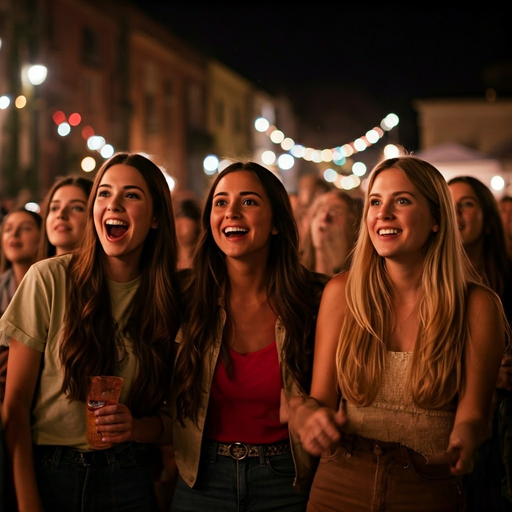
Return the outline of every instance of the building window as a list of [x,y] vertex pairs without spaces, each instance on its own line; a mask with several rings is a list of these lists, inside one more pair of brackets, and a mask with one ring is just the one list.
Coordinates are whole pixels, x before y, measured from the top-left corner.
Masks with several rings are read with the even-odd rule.
[[197,129],[201,129],[203,126],[204,111],[203,106],[203,92],[202,88],[199,84],[195,83],[191,83],[187,90],[187,99],[188,121],[190,127]]
[[100,64],[100,47],[98,38],[96,33],[92,29],[85,27],[82,33],[82,62],[86,65],[93,67],[98,67]]

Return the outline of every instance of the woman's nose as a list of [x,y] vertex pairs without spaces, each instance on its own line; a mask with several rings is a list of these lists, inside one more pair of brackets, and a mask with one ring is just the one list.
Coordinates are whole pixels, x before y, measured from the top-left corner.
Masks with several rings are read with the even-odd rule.
[[61,208],[58,213],[58,218],[62,218],[67,219],[69,215],[69,210],[67,206],[65,206]]
[[227,208],[226,213],[226,217],[229,218],[236,218],[240,217],[240,213],[238,207],[235,205],[231,205]]
[[108,210],[111,211],[120,211],[122,208],[122,202],[118,196],[114,195],[113,195],[108,205]]
[[383,203],[377,215],[378,220],[379,219],[384,219],[391,218],[393,215],[391,206],[389,204]]

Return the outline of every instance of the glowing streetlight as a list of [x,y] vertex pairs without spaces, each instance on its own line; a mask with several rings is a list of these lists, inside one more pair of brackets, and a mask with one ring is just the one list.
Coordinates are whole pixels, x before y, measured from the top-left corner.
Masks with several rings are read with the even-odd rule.
[[30,83],[35,86],[42,84],[45,80],[47,76],[47,70],[46,66],[42,65],[30,65],[27,71],[27,77]]

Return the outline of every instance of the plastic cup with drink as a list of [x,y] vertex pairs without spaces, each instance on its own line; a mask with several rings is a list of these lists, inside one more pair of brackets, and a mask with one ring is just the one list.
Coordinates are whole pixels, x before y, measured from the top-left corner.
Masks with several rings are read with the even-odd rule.
[[123,378],[115,376],[91,376],[89,379],[89,387],[86,402],[86,429],[87,443],[90,449],[104,449],[112,447],[111,443],[102,442],[102,433],[97,431],[96,418],[95,411],[98,409],[108,405],[118,405],[121,392],[124,382]]

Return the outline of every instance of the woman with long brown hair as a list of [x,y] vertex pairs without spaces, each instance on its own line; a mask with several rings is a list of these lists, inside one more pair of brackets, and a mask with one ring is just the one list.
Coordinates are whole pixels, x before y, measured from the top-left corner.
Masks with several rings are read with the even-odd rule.
[[279,418],[281,388],[290,394],[308,393],[310,382],[314,330],[319,299],[328,277],[310,272],[300,263],[298,230],[287,192],[280,180],[269,170],[253,162],[235,162],[221,172],[211,186],[202,215],[202,235],[195,253],[190,280],[184,290],[183,328],[178,337],[179,349],[175,373],[176,410],[174,430],[174,446],[179,474],[172,511],[238,510],[242,503],[247,509],[286,512],[304,511],[314,468],[313,462]]
[[[118,153],[105,163],[96,176],[87,207],[87,220],[81,245],[75,252],[42,260],[31,267],[0,322],[0,328],[11,337],[3,420],[16,496],[20,510],[41,511],[115,510],[120,511],[157,510],[148,451],[148,443],[170,441],[171,424],[166,407],[174,359],[173,340],[179,326],[178,292],[179,288],[176,268],[177,248],[170,192],[163,174],[155,164],[140,154]],[[95,375],[116,375],[125,379],[119,405],[108,405],[96,410],[96,425],[107,448],[91,452],[86,442],[86,398],[88,377]]]
[[65,176],[57,179],[47,193],[43,201],[43,209],[42,214],[43,220],[41,237],[38,260],[70,252],[76,248],[81,240],[86,221],[86,207],[93,183],[91,179],[81,176]]

